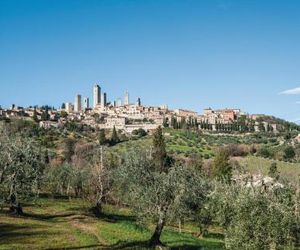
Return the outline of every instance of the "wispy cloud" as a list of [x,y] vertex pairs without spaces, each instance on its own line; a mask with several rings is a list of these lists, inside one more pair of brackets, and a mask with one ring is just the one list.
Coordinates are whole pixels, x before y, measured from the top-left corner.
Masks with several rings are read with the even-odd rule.
[[300,101],[297,101],[296,104],[300,104]]
[[296,87],[298,88],[289,89],[279,93],[279,94],[284,95],[300,95],[300,87]]

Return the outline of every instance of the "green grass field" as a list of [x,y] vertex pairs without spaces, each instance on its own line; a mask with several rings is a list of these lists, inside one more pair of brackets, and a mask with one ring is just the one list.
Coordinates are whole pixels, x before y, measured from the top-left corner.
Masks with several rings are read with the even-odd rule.
[[300,173],[300,163],[292,163],[280,161],[277,161],[260,157],[248,156],[249,157],[241,158],[240,161],[241,165],[244,166],[245,170],[249,171],[252,174],[257,174],[268,175],[269,168],[272,163],[272,162],[276,162],[281,179],[286,179],[284,180],[290,181],[294,183],[298,181],[299,181]]
[[[168,129],[164,132],[166,133],[165,138],[166,142],[167,150],[170,154],[175,154],[181,156],[186,156],[192,154],[198,154],[204,157],[208,158],[213,156],[213,152],[211,148],[200,138],[193,132],[187,133],[181,130],[172,130]],[[128,151],[128,149],[136,147],[143,148],[150,148],[152,144],[152,136],[148,136],[137,139],[131,140],[119,143],[114,146],[108,149],[118,154]]]
[[[2,210],[0,214],[0,249],[147,249],[146,244],[151,235],[151,230],[154,226],[142,227],[137,225],[134,218],[128,209],[121,208],[121,209],[111,206],[105,206],[105,215],[101,218],[94,217],[89,211],[90,205],[78,199],[40,199],[34,204],[29,204],[24,207],[25,216],[21,217],[15,217],[8,215],[6,210]],[[187,224],[179,234],[177,227],[167,227],[164,231],[162,238],[163,243],[172,249],[223,249],[222,239],[216,234],[211,233],[209,237],[200,240],[192,235],[197,232],[197,228]]]

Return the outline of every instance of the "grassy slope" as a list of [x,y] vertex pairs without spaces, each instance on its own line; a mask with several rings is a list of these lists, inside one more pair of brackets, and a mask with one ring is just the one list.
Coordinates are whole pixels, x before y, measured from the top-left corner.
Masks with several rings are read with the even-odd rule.
[[[202,135],[198,137],[195,132],[187,133],[186,131],[180,130],[164,129],[167,146],[167,150],[178,154],[193,153],[197,153],[203,156],[206,154],[213,158],[213,151],[222,145],[227,145],[233,143],[250,143],[253,138],[250,136],[240,136]],[[267,175],[272,162],[276,162],[282,178],[286,179],[293,182],[298,181],[300,174],[300,163],[292,163],[251,156],[243,158],[239,158],[240,163],[246,170],[253,174],[260,174]],[[121,143],[111,148],[114,151],[123,152],[135,146],[142,147],[150,147],[152,142],[151,136]]]
[[[167,146],[167,150],[178,155],[183,155],[193,153],[197,153],[203,156],[206,155],[213,157],[213,151],[217,149],[221,145],[227,145],[231,143],[247,143],[254,138],[247,136],[243,137],[241,136],[237,137],[232,136],[204,135],[197,137],[196,133],[191,133],[189,134],[182,130],[177,130],[165,129],[165,135]],[[241,166],[248,172],[255,174],[260,174],[267,175],[272,162],[276,161],[282,179],[289,181],[295,182],[299,180],[300,172],[300,163],[292,163],[263,158],[261,157],[248,156],[243,158],[238,158]],[[150,136],[146,136],[137,140],[133,140],[121,143],[109,149],[114,152],[119,153],[124,152],[130,148],[137,147],[150,147],[152,143],[152,140]]]
[[281,178],[285,179],[289,181],[296,182],[299,180],[300,172],[300,163],[290,163],[281,161],[277,161],[269,159],[262,158],[260,157],[249,156],[241,159],[241,165],[245,167],[246,170],[253,174],[258,174],[267,175],[271,164],[272,162],[276,162],[277,164],[278,170],[280,173]]
[[[196,133],[188,133],[182,130],[165,129],[165,138],[168,152],[178,154],[176,155],[194,154],[198,154],[203,156],[206,155],[213,156],[213,152],[211,148],[206,143],[205,139],[198,137]],[[121,153],[126,151],[130,148],[137,147],[142,147],[147,148],[151,147],[152,143],[152,136],[147,136],[145,137],[120,143],[110,148],[112,150],[115,152]]]
[[[134,219],[126,209],[119,209],[109,206],[105,207],[105,216],[100,219],[93,217],[88,211],[88,204],[85,206],[82,201],[75,199],[70,200],[56,199],[40,199],[36,205],[28,205],[24,209],[26,216],[18,218],[9,216],[2,211],[0,214],[0,249],[80,249],[143,249],[145,243],[151,235],[151,230],[136,225]],[[163,242],[173,249],[222,249],[222,240],[210,237],[201,240],[192,236],[190,232],[198,229],[189,227],[180,234],[176,228],[169,228],[164,231],[162,238]]]

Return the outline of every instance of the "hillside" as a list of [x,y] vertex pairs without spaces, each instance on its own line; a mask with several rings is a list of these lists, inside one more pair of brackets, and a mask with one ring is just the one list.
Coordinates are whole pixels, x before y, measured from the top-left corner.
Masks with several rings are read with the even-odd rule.
[[[252,222],[248,218],[253,209],[258,209],[254,215],[267,235],[275,227],[277,231],[275,236],[269,235],[280,246],[286,246],[297,243],[297,238],[290,242],[295,232],[286,228],[294,228],[294,217],[298,215],[298,210],[293,210],[287,195],[293,195],[294,204],[298,203],[297,184],[299,173],[300,146],[297,132],[281,133],[260,132],[239,134],[211,133],[190,129],[158,129],[153,132],[137,131],[131,135],[115,130],[97,130],[75,123],[69,124],[59,129],[42,129],[31,121],[13,120],[2,125],[0,160],[7,163],[0,165],[2,178],[0,188],[2,208],[0,212],[0,249],[149,249],[149,246],[165,246],[171,249],[222,249],[225,244],[248,246],[253,233]],[[244,187],[243,177],[249,178],[249,174],[268,176],[279,182],[283,192],[258,186],[255,193]],[[152,245],[151,238],[160,227],[159,241]],[[258,238],[255,244],[267,246],[264,239]],[[269,211],[268,206],[277,206],[279,210]],[[245,229],[249,240],[242,242]],[[262,228],[254,231],[259,238]],[[12,196],[10,190],[15,187],[16,192]],[[289,232],[281,242],[283,232]],[[277,221],[286,223],[284,228]],[[266,206],[260,206],[262,200]]]

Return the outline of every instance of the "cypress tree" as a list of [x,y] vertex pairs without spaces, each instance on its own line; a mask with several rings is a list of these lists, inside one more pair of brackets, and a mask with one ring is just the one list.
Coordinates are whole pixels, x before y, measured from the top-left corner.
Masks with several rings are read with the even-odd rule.
[[115,144],[119,142],[119,138],[115,127],[114,125],[111,139],[111,144]]
[[34,121],[37,122],[38,122],[37,112],[36,109],[34,109],[33,118]]
[[160,172],[162,172],[166,170],[165,168],[167,156],[166,147],[165,141],[162,132],[162,128],[159,126],[155,131],[153,137],[153,154],[152,154],[156,168],[158,168]]
[[104,129],[101,129],[99,135],[99,139],[98,137],[99,143],[100,145],[104,145],[106,142],[105,132]]
[[280,174],[277,167],[277,163],[275,162],[273,162],[270,167],[269,170],[268,175],[273,178],[277,181],[279,179],[280,175]]
[[46,121],[50,119],[50,114],[49,116],[48,109],[49,109],[48,106],[46,106],[44,111],[43,112],[41,117],[43,121]]
[[167,118],[163,118],[163,126],[166,127],[164,128],[169,127],[168,124],[168,123],[166,119]]
[[261,132],[265,132],[265,127],[263,123],[261,121],[259,124],[259,131]]

